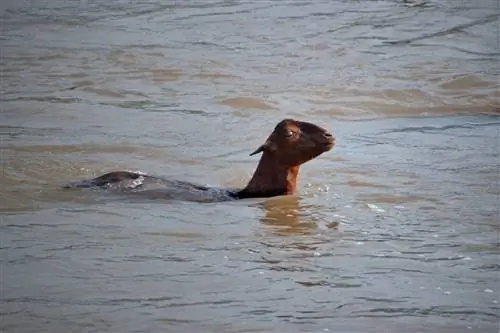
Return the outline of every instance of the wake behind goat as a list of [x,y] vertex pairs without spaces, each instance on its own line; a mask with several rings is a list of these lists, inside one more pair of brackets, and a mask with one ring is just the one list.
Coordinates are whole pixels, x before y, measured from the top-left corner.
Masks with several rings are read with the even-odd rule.
[[335,137],[324,129],[312,123],[288,119],[284,119],[275,126],[274,130],[263,144],[250,155],[262,153],[259,163],[251,179],[244,189],[222,189],[203,186],[181,181],[170,180],[137,172],[123,171],[117,171],[108,173],[93,179],[74,182],[67,184],[64,188],[87,188],[98,187],[127,193],[142,194],[151,197],[195,201],[221,201],[250,198],[260,198],[295,194],[300,166],[308,161],[333,148],[335,144]]

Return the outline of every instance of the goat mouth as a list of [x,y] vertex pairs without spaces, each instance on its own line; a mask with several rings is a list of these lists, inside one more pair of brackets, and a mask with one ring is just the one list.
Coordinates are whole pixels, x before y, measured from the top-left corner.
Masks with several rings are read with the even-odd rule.
[[323,146],[327,151],[332,149],[335,145],[336,142],[335,139],[333,139],[322,143]]
[[326,143],[324,146],[326,150],[327,151],[331,150],[335,145],[332,141],[331,143]]

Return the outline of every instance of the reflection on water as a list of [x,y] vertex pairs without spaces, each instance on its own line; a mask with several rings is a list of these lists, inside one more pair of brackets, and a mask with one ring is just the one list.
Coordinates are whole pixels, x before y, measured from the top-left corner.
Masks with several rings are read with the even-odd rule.
[[[56,332],[82,331],[145,332],[284,332],[315,331],[366,332],[498,332],[499,176],[500,159],[498,1],[384,1],[247,2],[243,1],[203,1],[122,3],[99,1],[2,1],[0,7],[2,26],[0,67],[2,108],[0,115],[1,164],[0,193],[2,276],[2,328],[9,332]],[[60,184],[118,169],[131,169],[212,186],[242,187],[257,164],[257,158],[248,156],[284,116],[326,124],[337,136],[337,148],[301,168],[299,196],[209,204],[118,197],[95,191],[60,191]]]
[[[267,200],[261,204],[266,213],[261,219],[261,224],[270,226],[275,234],[284,236],[289,235],[300,235],[311,234],[316,232],[317,225],[312,221],[308,221],[302,216],[300,216],[299,205],[299,199],[296,197],[284,197],[280,198]],[[306,208],[302,207],[300,208],[304,209]]]

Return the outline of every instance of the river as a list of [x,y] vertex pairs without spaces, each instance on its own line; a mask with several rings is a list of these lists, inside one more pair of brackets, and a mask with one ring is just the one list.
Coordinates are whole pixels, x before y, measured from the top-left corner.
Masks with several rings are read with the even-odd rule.
[[[447,0],[315,1],[4,1],[0,4],[1,172],[0,184],[1,326],[3,332],[393,332],[474,332],[495,333],[499,331],[500,177],[500,3],[496,0],[466,1]],[[119,169],[130,169],[213,186],[242,187],[249,180],[259,158],[248,155],[264,141],[277,122],[286,117],[312,122],[333,131],[338,146],[302,167],[297,196],[215,203],[131,199],[94,191],[61,191],[61,184]]]

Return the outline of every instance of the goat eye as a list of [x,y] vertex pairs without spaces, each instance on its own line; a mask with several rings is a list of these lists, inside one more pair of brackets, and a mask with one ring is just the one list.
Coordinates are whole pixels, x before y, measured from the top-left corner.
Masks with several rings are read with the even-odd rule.
[[289,130],[287,130],[285,134],[286,137],[292,137],[295,133],[293,131]]

